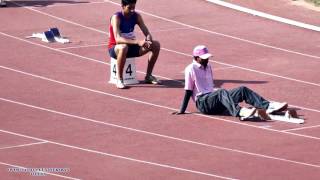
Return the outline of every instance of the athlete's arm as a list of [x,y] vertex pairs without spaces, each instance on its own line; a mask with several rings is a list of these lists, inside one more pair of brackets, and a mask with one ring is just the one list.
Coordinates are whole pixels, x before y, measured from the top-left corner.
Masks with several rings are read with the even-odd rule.
[[127,39],[123,37],[121,37],[120,32],[120,19],[115,15],[113,15],[111,19],[111,23],[112,25],[113,31],[115,38],[117,44],[137,44],[141,46],[143,46],[145,42],[144,41],[144,40],[131,39]]
[[152,40],[152,36],[150,32],[145,24],[141,15],[137,13],[137,23],[141,30],[145,36],[146,37],[146,41],[149,41],[147,42],[152,43],[153,39]]

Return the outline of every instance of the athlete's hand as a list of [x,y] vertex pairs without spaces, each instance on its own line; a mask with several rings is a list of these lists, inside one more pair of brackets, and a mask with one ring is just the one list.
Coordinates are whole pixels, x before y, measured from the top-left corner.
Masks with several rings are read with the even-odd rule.
[[138,45],[145,48],[146,49],[150,49],[151,47],[151,43],[145,40],[140,40],[139,42],[138,40]]
[[150,49],[151,47],[152,42],[151,41],[143,40],[141,41],[139,41],[139,46],[144,47],[146,49]]
[[151,49],[152,41],[146,40],[145,43],[146,46],[144,47],[147,49]]

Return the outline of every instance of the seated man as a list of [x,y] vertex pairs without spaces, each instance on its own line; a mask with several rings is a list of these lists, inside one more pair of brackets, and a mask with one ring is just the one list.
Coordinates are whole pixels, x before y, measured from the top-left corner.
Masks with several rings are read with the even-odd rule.
[[5,0],[0,0],[0,7],[6,7],[6,4]]
[[[121,0],[122,7],[122,11],[115,13],[111,18],[111,23],[109,29],[109,42],[108,47],[110,56],[117,60],[117,80],[116,87],[120,89],[126,88],[123,82],[123,71],[126,59],[126,58],[131,57],[138,57],[150,52],[147,70],[145,78],[146,83],[158,84],[160,83],[152,74],[153,69],[158,57],[160,49],[160,42],[153,40],[151,35],[143,20],[141,15],[135,11],[136,0]],[[146,38],[142,40],[136,39],[134,32],[134,28],[137,23]]]
[[[195,101],[197,109],[202,113],[207,114],[223,114],[227,113],[232,116],[239,117],[247,118],[256,115],[263,119],[269,119],[267,113],[272,113],[278,111],[282,111],[286,109],[288,105],[287,103],[270,102],[266,100],[262,97],[247,87],[243,86],[233,89],[229,91],[222,89],[214,90],[213,75],[211,67],[208,63],[209,58],[212,56],[204,45],[200,45],[195,47],[193,51],[193,55],[194,59],[192,63],[186,67],[185,72],[185,95],[179,112],[175,112],[172,114],[184,114],[189,102],[190,96]],[[243,101],[253,106],[255,108],[250,108],[240,107],[239,103]]]

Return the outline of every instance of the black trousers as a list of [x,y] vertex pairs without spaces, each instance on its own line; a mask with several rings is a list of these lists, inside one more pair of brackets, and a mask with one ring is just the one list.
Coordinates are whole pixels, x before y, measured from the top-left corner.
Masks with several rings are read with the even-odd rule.
[[251,105],[257,108],[266,109],[269,105],[269,101],[266,100],[258,94],[250,89],[244,86],[239,87],[228,91],[224,89],[220,89],[211,93],[205,94],[198,97],[196,103],[197,109],[201,112],[205,114],[212,114],[210,115],[219,114],[226,114],[226,113],[233,116],[239,116],[239,113],[241,108],[238,104],[241,102],[245,101],[246,103]]

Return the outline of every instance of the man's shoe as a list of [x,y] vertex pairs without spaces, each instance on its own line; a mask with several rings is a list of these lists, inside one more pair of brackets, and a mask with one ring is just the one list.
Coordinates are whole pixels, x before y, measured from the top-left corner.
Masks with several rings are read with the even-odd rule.
[[256,108],[249,108],[243,107],[240,109],[239,116],[242,118],[240,119],[245,119],[250,117],[254,115],[256,111]]
[[266,111],[269,114],[277,112],[285,111],[287,109],[288,105],[288,103],[284,102],[281,103],[277,102],[270,102],[268,107]]
[[265,109],[257,109],[254,116],[257,117],[258,117],[263,120],[270,120],[271,119],[267,113]]
[[145,83],[150,84],[161,84],[161,81],[160,80],[156,80],[158,79],[151,75],[148,76],[146,76],[145,79]]
[[125,89],[126,87],[124,84],[123,80],[121,79],[119,80],[117,80],[116,85],[117,88],[120,89]]

